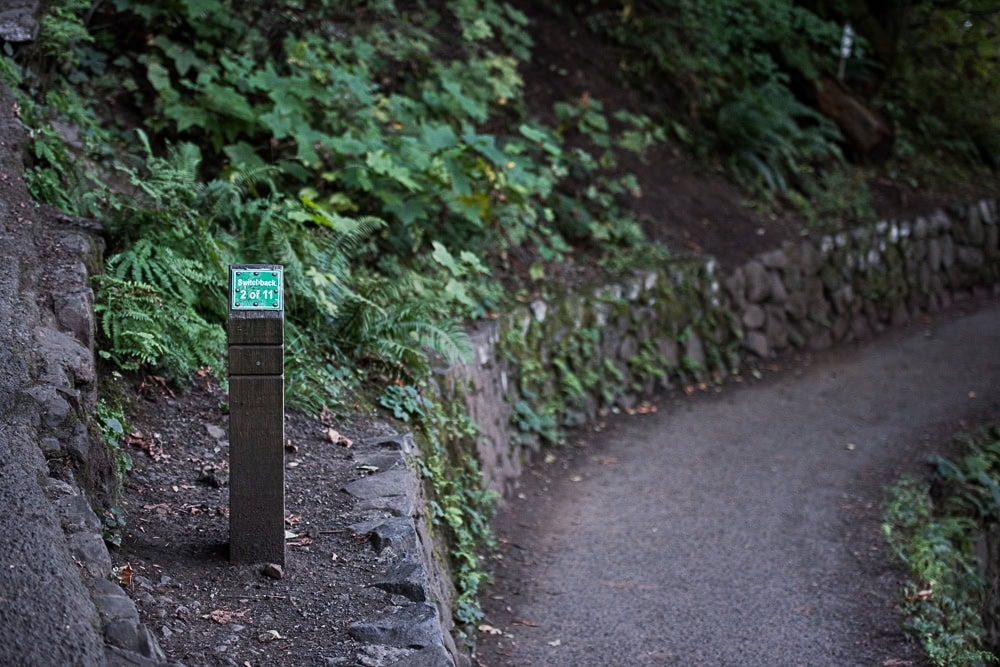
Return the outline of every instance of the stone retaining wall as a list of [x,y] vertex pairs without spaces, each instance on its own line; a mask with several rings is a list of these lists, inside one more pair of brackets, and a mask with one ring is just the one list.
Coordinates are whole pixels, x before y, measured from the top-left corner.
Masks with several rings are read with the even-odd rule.
[[1000,293],[1000,223],[996,200],[984,200],[908,221],[884,221],[836,234],[804,238],[758,256],[723,276],[712,259],[682,259],[652,271],[641,271],[611,285],[534,302],[473,332],[474,361],[447,370],[441,383],[447,395],[461,397],[481,430],[476,447],[486,486],[503,494],[509,493],[520,474],[522,461],[544,441],[558,441],[561,429],[584,424],[610,408],[629,409],[658,389],[714,382],[790,349],[822,350],[837,342],[857,340],[972,296]]

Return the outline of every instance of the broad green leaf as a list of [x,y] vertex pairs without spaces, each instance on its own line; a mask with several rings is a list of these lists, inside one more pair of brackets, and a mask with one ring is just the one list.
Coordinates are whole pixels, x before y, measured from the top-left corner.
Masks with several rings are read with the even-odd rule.
[[455,259],[447,248],[437,241],[432,242],[433,247],[432,258],[441,265],[449,270],[453,276],[458,277],[463,274]]

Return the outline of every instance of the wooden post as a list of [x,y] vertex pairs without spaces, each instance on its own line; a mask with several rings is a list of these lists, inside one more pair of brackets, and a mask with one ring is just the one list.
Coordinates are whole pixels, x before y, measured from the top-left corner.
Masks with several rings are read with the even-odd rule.
[[228,334],[230,398],[230,543],[229,554],[231,562],[252,563],[268,562],[285,565],[284,514],[284,476],[283,267],[276,265],[230,265]]

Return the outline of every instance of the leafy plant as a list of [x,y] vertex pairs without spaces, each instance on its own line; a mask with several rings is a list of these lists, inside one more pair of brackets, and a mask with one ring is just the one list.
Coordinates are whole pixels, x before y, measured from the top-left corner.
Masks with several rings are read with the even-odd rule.
[[729,168],[744,184],[764,194],[787,191],[792,186],[801,187],[810,181],[802,176],[808,174],[808,164],[837,162],[841,156],[836,141],[839,136],[835,127],[817,112],[795,100],[791,92],[776,78],[757,88],[744,89],[719,109],[716,125],[720,143],[729,155]]
[[888,490],[883,530],[896,555],[908,568],[910,576],[904,588],[900,606],[907,619],[907,626],[921,641],[931,660],[937,665],[978,665],[999,660],[984,648],[987,635],[983,622],[989,615],[988,589],[981,570],[986,564],[978,562],[971,547],[981,526],[1000,522],[1000,430],[994,429],[986,439],[965,439],[966,453],[956,462],[937,456],[931,457],[939,477],[936,483],[938,490],[932,495],[930,482],[905,477]]
[[[103,399],[98,401],[96,408],[97,423],[104,443],[111,454],[114,466],[116,488],[114,492],[115,497],[120,494],[127,474],[132,468],[132,460],[125,448],[125,440],[128,429],[123,406],[119,403],[112,404]],[[105,541],[115,546],[121,546],[122,532],[126,526],[123,514],[118,504],[113,504],[103,514],[103,532]]]

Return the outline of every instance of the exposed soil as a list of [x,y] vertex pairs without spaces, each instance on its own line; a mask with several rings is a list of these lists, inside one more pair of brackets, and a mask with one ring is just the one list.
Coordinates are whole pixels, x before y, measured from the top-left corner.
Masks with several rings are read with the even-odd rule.
[[366,648],[346,635],[348,625],[384,615],[392,596],[370,585],[385,568],[366,544],[367,536],[354,534],[350,526],[361,519],[352,511],[353,501],[342,489],[344,485],[366,474],[354,464],[355,455],[373,449],[365,440],[391,433],[382,424],[362,418],[336,419],[335,430],[352,441],[350,448],[330,441],[327,433],[333,422],[291,413],[286,418],[285,484],[286,530],[296,535],[287,540],[285,574],[279,581],[264,574],[262,568],[228,563],[228,420],[221,405],[226,397],[213,381],[176,395],[153,378],[146,378],[129,414],[129,449],[134,463],[122,504],[127,523],[121,547],[111,552],[117,566],[133,570],[122,574],[146,624],[153,630],[169,658],[191,665],[331,665],[363,663]]
[[[316,417],[290,413],[286,423],[286,504],[288,529],[300,537],[289,540],[284,579],[270,579],[258,570],[228,563],[227,419],[221,406],[225,397],[211,381],[176,395],[151,378],[135,391],[130,418],[130,449],[134,462],[122,504],[127,524],[121,547],[112,552],[116,564],[134,570],[129,587],[141,613],[170,658],[191,665],[313,665],[366,664],[365,648],[347,636],[346,627],[355,622],[372,619],[392,603],[389,595],[371,586],[379,563],[360,538],[352,533],[352,501],[341,489],[348,482],[365,474],[353,465],[354,452],[365,450],[365,439],[385,433],[385,426],[366,418],[338,416],[325,424]],[[656,150],[646,161],[622,165],[638,175],[642,195],[628,202],[642,217],[649,238],[665,242],[677,254],[712,254],[727,268],[799,235],[803,225],[791,217],[761,215],[745,205],[743,193],[715,170],[686,156],[677,146],[667,145]],[[544,116],[552,102],[589,95],[611,109],[640,100],[619,85],[616,49],[601,44],[570,17],[553,15],[542,6],[522,0],[516,3],[530,15],[536,44],[533,63],[524,71],[530,108]],[[878,213],[888,217],[926,213],[942,199],[927,197],[884,179],[875,190]],[[351,449],[332,444],[324,436],[330,425],[355,442]]]

